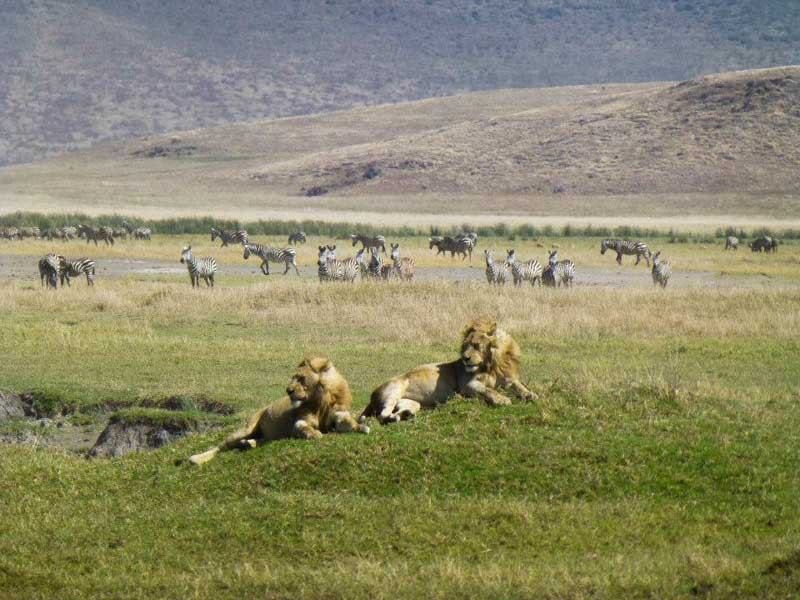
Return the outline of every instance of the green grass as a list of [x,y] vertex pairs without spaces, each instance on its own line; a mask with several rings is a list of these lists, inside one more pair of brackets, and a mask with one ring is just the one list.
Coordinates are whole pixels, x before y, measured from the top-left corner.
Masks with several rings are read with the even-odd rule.
[[[60,406],[87,413],[113,402],[125,404],[127,418],[195,418],[204,401],[236,408],[236,417],[214,417],[226,427],[187,437],[153,452],[91,461],[58,449],[0,445],[0,598],[223,598],[428,598],[794,598],[800,586],[800,510],[797,450],[800,445],[800,326],[794,289],[666,289],[491,290],[486,286],[435,283],[329,286],[288,278],[188,294],[186,281],[145,282],[109,278],[92,290],[82,286],[47,294],[24,283],[9,283],[0,292],[0,326],[6,351],[0,365],[2,389],[35,389],[54,411]],[[256,408],[281,395],[296,364],[306,355],[327,354],[350,382],[357,412],[377,384],[417,363],[454,358],[460,329],[469,317],[495,315],[523,348],[523,380],[541,395],[535,403],[498,409],[459,399],[410,423],[374,428],[370,435],[330,435],[317,442],[279,441],[249,452],[227,452],[200,469],[175,463],[218,442]]]

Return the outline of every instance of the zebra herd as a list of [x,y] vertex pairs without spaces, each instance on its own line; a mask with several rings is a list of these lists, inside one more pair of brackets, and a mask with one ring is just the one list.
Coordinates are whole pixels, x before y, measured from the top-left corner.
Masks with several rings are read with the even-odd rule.
[[50,253],[39,259],[38,264],[38,268],[42,287],[57,289],[59,280],[62,287],[65,283],[71,287],[70,278],[85,275],[88,287],[94,285],[96,267],[94,260],[85,257],[74,260],[70,260],[63,256]]
[[[353,281],[357,278],[379,280],[394,278],[404,281],[413,281],[416,266],[414,258],[401,256],[400,244],[391,243],[387,258],[387,244],[384,235],[350,234],[352,247],[361,246],[354,256],[343,259],[336,258],[336,245],[319,246],[317,262],[319,281]],[[505,260],[495,260],[493,250],[485,249],[485,277],[490,285],[499,286],[511,280],[517,288],[527,281],[531,286],[572,287],[577,272],[573,260],[559,260],[557,249],[550,251],[545,266],[536,259],[520,260],[515,249],[508,249]],[[85,225],[67,226],[42,232],[38,227],[0,227],[0,239],[86,239],[87,243],[100,241],[113,245],[115,239],[129,235],[135,239],[149,240],[152,233],[149,228],[134,227],[124,220],[121,231],[108,226],[93,227]],[[244,260],[253,255],[261,259],[260,270],[265,275],[270,275],[270,263],[284,264],[284,276],[292,268],[300,276],[295,245],[306,242],[306,233],[298,231],[288,235],[289,246],[281,248],[251,242],[246,230],[227,231],[221,228],[211,227],[211,242],[220,239],[223,247],[232,244],[242,244]],[[70,285],[70,278],[85,275],[89,286],[95,285],[95,260],[86,257],[71,261],[60,254],[50,253],[37,261],[42,287],[57,288],[59,283]],[[601,256],[611,249],[615,254],[617,263],[621,265],[623,256],[636,256],[636,266],[644,259],[651,271],[653,284],[666,288],[672,272],[670,263],[661,259],[661,251],[652,254],[645,242],[620,239],[603,239],[600,245]],[[436,256],[450,252],[451,257],[471,258],[478,241],[477,234],[469,232],[450,236],[433,236],[429,238],[429,249],[436,249]],[[202,278],[208,287],[213,287],[217,264],[213,257],[195,258],[189,245],[182,249],[180,262],[186,264],[193,287],[198,287]],[[753,252],[777,253],[778,239],[762,235],[748,245]],[[724,249],[738,250],[739,240],[734,236],[727,236]]]
[[16,240],[31,239],[45,239],[49,241],[59,239],[65,242],[73,239],[84,238],[88,243],[92,241],[98,246],[98,241],[102,241],[107,245],[114,245],[116,239],[125,239],[129,236],[137,240],[151,240],[152,230],[146,227],[135,227],[123,220],[121,229],[108,226],[95,227],[81,224],[47,229],[43,231],[38,227],[8,227],[0,228],[0,239]]
[[492,250],[486,249],[484,252],[486,264],[486,277],[489,285],[504,285],[508,279],[508,275],[510,271],[514,285],[520,287],[526,280],[531,286],[538,285],[544,285],[552,287],[572,287],[575,276],[575,266],[573,260],[558,261],[558,250],[549,251],[547,267],[543,267],[541,263],[535,259],[524,261],[517,260],[516,249],[507,249],[507,256],[505,261],[495,261]]

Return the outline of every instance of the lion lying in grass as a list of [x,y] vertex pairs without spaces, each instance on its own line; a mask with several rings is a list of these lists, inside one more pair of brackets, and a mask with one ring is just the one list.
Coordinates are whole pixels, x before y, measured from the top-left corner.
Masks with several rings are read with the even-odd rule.
[[235,449],[253,448],[266,441],[295,437],[314,439],[321,437],[323,433],[334,432],[342,433],[356,431],[369,434],[369,427],[356,422],[349,412],[352,400],[351,392],[347,382],[327,358],[318,357],[301,361],[287,388],[287,396],[272,403],[256,413],[245,428],[229,436],[222,444],[207,451],[190,457],[188,462],[199,465],[209,461],[219,452]]
[[524,401],[535,399],[536,395],[525,387],[519,380],[520,348],[511,336],[497,327],[495,321],[477,320],[469,324],[463,335],[460,359],[447,363],[421,365],[381,385],[371,395],[370,403],[359,418],[360,423],[367,417],[376,416],[383,425],[411,418],[422,408],[433,408],[444,403],[456,394],[468,397],[479,397],[492,406],[511,404],[509,398],[498,392],[498,388],[509,388]]

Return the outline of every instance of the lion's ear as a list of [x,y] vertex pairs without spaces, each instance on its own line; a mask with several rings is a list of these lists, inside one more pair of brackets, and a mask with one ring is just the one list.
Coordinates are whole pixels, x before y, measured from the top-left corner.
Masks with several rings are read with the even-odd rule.
[[298,368],[307,367],[305,366],[310,366],[309,360],[308,357],[304,357],[304,359],[298,364]]
[[321,358],[318,367],[319,372],[321,372],[329,370],[332,366],[330,359],[326,358]]

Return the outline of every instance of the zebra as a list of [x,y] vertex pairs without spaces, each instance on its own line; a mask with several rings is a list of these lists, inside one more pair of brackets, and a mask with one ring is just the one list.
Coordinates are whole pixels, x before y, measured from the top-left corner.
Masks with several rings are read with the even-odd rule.
[[195,286],[199,287],[199,281],[202,277],[208,287],[214,287],[214,277],[217,270],[217,263],[213,257],[207,257],[200,259],[196,259],[191,252],[191,245],[184,247],[181,253],[180,263],[186,263],[193,289]]
[[[359,268],[362,280],[370,275],[369,270],[369,263],[365,257],[366,253],[366,249],[362,247],[355,255],[355,260]],[[335,250],[331,250],[329,253],[329,257],[335,258]]]
[[151,240],[152,230],[146,227],[139,227],[141,228],[136,228],[133,232],[134,239],[139,240],[144,240],[149,241]]
[[95,245],[98,246],[98,239],[102,240],[107,244],[114,245],[114,239],[112,227],[103,226],[96,228],[84,225],[78,225],[77,231],[80,236],[86,238],[87,244],[91,241],[94,241]]
[[376,249],[371,249],[371,256],[368,267],[368,271],[370,276],[377,279],[380,278],[388,278],[388,270],[384,269],[383,259],[380,255],[380,252]]
[[605,253],[607,249],[612,249],[617,253],[616,262],[621,265],[623,255],[636,255],[636,266],[640,263],[641,258],[645,258],[648,268],[650,265],[650,260],[651,253],[648,247],[645,243],[638,241],[629,241],[617,239],[606,239],[601,241],[601,255]]
[[128,233],[128,231],[124,228],[115,228],[112,230],[113,234],[116,239],[127,239]]
[[653,256],[652,277],[654,285],[659,285],[663,288],[665,288],[671,275],[671,266],[669,262],[661,261],[660,257],[661,251],[657,251]]
[[450,251],[452,259],[457,254],[461,255],[463,260],[469,256],[471,262],[471,256],[474,245],[471,237],[464,237],[456,239],[449,236],[434,236],[429,239],[429,249],[437,248],[437,255]]
[[260,268],[264,275],[269,275],[269,262],[278,263],[285,263],[285,268],[284,275],[289,272],[290,266],[293,266],[297,274],[300,275],[296,262],[296,250],[293,248],[275,248],[256,243],[249,243],[244,243],[243,259],[248,259],[252,253],[261,258],[262,262]]
[[574,262],[568,259],[563,261],[558,261],[558,250],[549,251],[548,266],[544,270],[542,276],[543,283],[552,287],[561,287],[562,283],[567,287],[572,287],[575,273],[575,267]]
[[228,232],[220,228],[211,227],[211,242],[215,241],[218,236],[222,242],[222,247],[228,246],[231,243],[237,243],[246,244],[248,241],[248,234],[246,230],[240,230],[233,232]]
[[414,278],[415,270],[415,260],[410,257],[400,257],[399,244],[391,244],[391,250],[390,257],[392,261],[392,270],[399,279],[406,281],[410,281]]
[[319,246],[318,265],[318,274],[320,282],[327,281],[348,281],[352,283],[355,279],[359,271],[359,266],[355,258],[349,258],[341,261],[335,258],[335,245],[333,246]]
[[484,250],[486,265],[486,269],[485,271],[488,283],[494,285],[504,285],[508,275],[508,266],[506,262],[495,262],[493,259],[493,252],[489,249]]
[[386,241],[383,235],[371,236],[360,234],[351,234],[350,237],[352,241],[352,246],[356,246],[360,241],[362,247],[370,250],[374,249],[376,250],[381,249],[384,254],[386,254]]
[[62,288],[66,280],[67,285],[71,286],[70,281],[70,277],[77,277],[85,273],[88,286],[93,286],[95,277],[95,261],[85,257],[75,260],[69,260],[62,256],[58,256],[59,262],[59,272]]
[[726,251],[730,249],[734,250],[734,251],[738,250],[739,240],[736,236],[729,236],[726,238],[725,247]]
[[0,230],[0,238],[11,240],[20,239],[19,229],[15,227],[6,227]]
[[41,239],[41,231],[39,227],[33,226],[35,227],[23,227],[19,228],[18,233],[19,239],[30,238]]
[[507,251],[507,257],[506,262],[511,268],[512,275],[515,286],[521,286],[524,281],[530,281],[532,287],[536,282],[540,287],[542,284],[542,278],[543,268],[540,262],[536,259],[532,259],[526,262],[517,261],[515,248]]
[[306,235],[303,231],[299,231],[290,234],[288,238],[288,244],[293,245],[300,243],[306,243]]
[[60,266],[59,263],[59,257],[51,252],[38,260],[38,268],[40,276],[40,281],[43,288],[46,284],[47,288],[57,289],[58,283],[58,278]]
[[755,239],[749,246],[752,252],[762,252],[770,253],[773,249],[773,243],[775,248],[777,248],[777,242],[773,242],[773,239],[767,236],[763,236]]
[[76,239],[78,236],[78,231],[76,227],[68,226],[63,227],[53,230],[49,230],[48,233],[49,234],[48,239],[53,239],[51,238],[56,237],[64,241],[72,239]]

